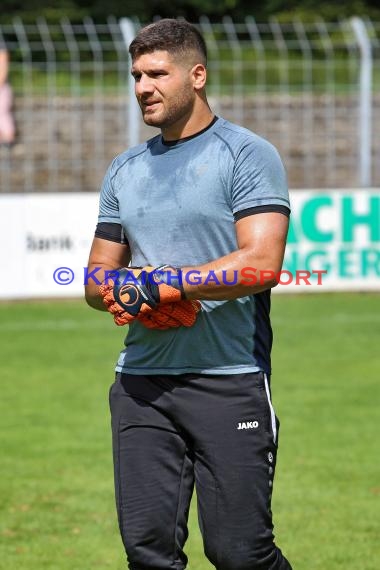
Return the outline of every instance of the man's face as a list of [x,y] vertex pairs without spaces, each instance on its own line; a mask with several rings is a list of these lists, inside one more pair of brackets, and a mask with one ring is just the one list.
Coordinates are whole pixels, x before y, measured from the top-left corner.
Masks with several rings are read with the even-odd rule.
[[191,70],[190,63],[186,68],[186,63],[177,60],[166,51],[157,50],[151,53],[147,53],[140,56],[133,61],[131,72],[135,79],[135,93],[142,112],[144,122],[149,125],[163,129],[170,127],[191,113],[195,99],[195,94],[191,77]]

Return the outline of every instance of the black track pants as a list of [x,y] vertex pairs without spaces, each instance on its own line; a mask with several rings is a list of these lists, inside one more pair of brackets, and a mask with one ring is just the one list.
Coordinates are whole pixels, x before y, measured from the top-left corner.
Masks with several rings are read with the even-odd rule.
[[160,375],[144,376],[118,374],[110,390],[115,474],[116,499],[120,530],[131,570],[185,569],[187,561],[183,549],[187,536],[187,520],[194,482],[196,486],[199,518],[206,556],[218,570],[290,570],[291,566],[274,543],[271,508],[271,498],[276,459],[279,424],[272,407],[267,377],[262,372],[224,376],[198,375],[164,376]]

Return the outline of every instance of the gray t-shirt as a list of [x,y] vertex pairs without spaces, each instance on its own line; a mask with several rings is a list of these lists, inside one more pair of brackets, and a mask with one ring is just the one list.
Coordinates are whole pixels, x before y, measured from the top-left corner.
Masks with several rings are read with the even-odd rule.
[[[260,206],[276,205],[290,208],[285,171],[277,151],[270,143],[246,129],[219,118],[211,127],[194,136],[170,145],[164,144],[160,135],[119,155],[111,164],[106,174],[101,191],[99,221],[121,224],[131,250],[131,265],[138,266],[167,264],[178,267],[201,265],[237,250],[235,219],[239,212]],[[163,331],[148,329],[136,321],[130,326],[125,342],[126,347],[120,354],[116,370],[136,374],[180,374],[185,373],[230,374],[263,370],[270,374],[270,356],[272,337],[269,315],[270,305],[270,290],[259,294],[228,301],[202,301],[202,309],[193,328],[182,327]]]

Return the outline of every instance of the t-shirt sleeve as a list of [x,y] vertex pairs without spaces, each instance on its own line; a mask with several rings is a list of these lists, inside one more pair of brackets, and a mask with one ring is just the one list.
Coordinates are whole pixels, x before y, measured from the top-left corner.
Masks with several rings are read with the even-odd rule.
[[270,205],[277,205],[284,206],[290,209],[286,172],[278,152],[274,146],[264,139],[255,139],[247,143],[240,151],[235,160],[232,186],[232,206],[234,215],[243,210],[259,206]]
[[101,187],[99,207],[98,223],[107,222],[117,224],[121,224],[119,210],[119,203],[114,191],[114,188],[112,183],[114,174],[114,167],[115,161],[113,161],[109,167],[106,173]]

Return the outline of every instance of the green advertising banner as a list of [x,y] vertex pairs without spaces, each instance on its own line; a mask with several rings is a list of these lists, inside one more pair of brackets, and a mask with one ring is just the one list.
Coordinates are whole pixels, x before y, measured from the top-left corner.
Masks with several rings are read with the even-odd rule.
[[361,290],[380,290],[380,190],[361,189],[357,190],[295,191],[291,192],[291,203],[292,211],[286,251],[280,284],[275,290],[280,292],[293,291]]

